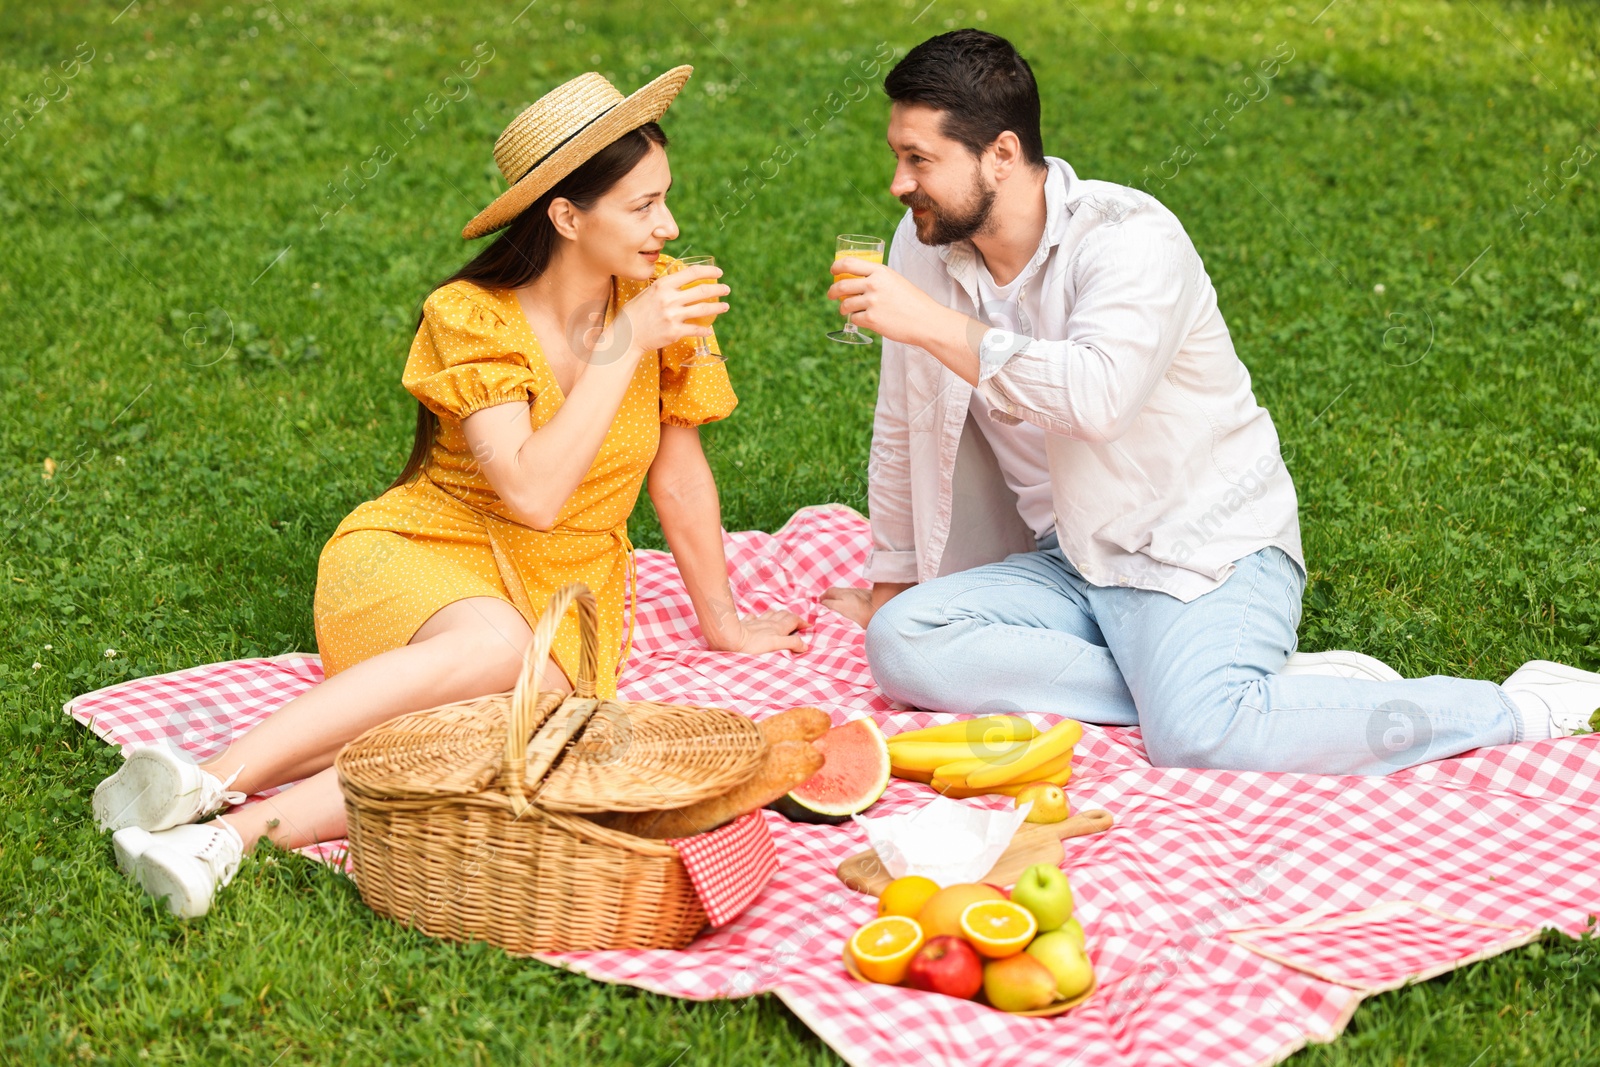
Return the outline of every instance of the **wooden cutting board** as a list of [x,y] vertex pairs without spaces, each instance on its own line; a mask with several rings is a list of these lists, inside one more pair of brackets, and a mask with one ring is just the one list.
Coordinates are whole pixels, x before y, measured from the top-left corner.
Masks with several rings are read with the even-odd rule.
[[[1024,823],[987,875],[977,880],[1003,886],[1012,885],[1029,866],[1038,863],[1060,864],[1064,858],[1063,839],[1101,832],[1112,827],[1112,815],[1102,808],[1079,813],[1055,824]],[[847,858],[837,869],[838,877],[848,888],[877,897],[893,881],[875,851],[870,849]]]

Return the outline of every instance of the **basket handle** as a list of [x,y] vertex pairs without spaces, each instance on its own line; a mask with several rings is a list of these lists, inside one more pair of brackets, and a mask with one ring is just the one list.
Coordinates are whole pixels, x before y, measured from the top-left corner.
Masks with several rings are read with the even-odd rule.
[[[583,582],[572,582],[557,590],[539,619],[524,658],[524,664],[512,694],[503,765],[506,787],[519,816],[526,808],[526,790],[542,779],[565,744],[579,731],[597,706],[595,683],[598,661],[597,605],[594,595]],[[542,740],[547,740],[532,769],[527,766],[527,749],[536,724],[543,672],[558,630],[569,608],[577,605],[580,629],[580,664],[573,694],[560,704],[569,713],[565,716],[554,715],[540,732]]]

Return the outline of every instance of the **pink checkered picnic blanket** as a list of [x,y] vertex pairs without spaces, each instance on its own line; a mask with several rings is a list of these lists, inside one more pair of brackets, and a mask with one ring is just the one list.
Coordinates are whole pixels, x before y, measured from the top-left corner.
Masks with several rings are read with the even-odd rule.
[[[1050,1067],[1256,1066],[1278,1062],[1307,1043],[1336,1039],[1364,997],[1525,944],[1548,925],[1577,937],[1600,908],[1600,734],[1482,749],[1378,778],[1155,768],[1146,759],[1138,729],[1086,726],[1069,791],[1074,809],[1107,808],[1117,821],[1108,833],[1066,841],[1066,864],[1101,985],[1091,1001],[1055,1019],[1019,1018],[939,995],[853,982],[839,961],[846,936],[875,913],[874,901],[843,888],[833,867],[866,845],[860,828],[798,825],[763,812],[776,838],[780,868],[760,897],[731,924],[705,933],[686,950],[576,953],[543,958],[595,978],[691,999],[727,998],[730,1014],[751,994],[773,992],[846,1060],[861,1067],[1019,1065]],[[822,706],[838,721],[869,714],[890,733],[935,722],[937,716],[895,708],[872,685],[859,629],[816,603],[831,584],[858,584],[869,543],[866,521],[846,507],[804,508],[779,533],[741,532],[727,537],[735,595],[746,612],[784,605],[813,620],[807,654],[758,657],[707,651],[699,641],[687,594],[668,555],[639,552],[640,612],[635,647],[622,679],[624,696],[735,707],[757,717],[802,703]],[[317,657],[300,655],[215,664],[127,683],[76,699],[67,709],[106,739],[123,744],[171,736],[202,756],[321,678]],[[873,814],[910,809],[930,798],[928,787],[895,781]]]

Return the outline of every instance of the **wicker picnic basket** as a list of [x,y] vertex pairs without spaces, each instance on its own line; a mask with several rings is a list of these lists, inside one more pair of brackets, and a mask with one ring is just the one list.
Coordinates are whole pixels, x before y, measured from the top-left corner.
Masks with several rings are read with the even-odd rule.
[[[708,921],[676,848],[664,841],[639,838],[584,819],[586,813],[672,809],[724,794],[755,774],[767,744],[750,719],[723,709],[596,699],[594,683],[598,651],[595,598],[580,582],[558,590],[540,619],[515,690],[403,716],[372,728],[345,747],[335,761],[347,808],[350,849],[359,894],[372,909],[429,935],[454,940],[484,940],[516,953],[685,946]],[[562,619],[573,604],[579,609],[581,662],[573,693],[537,692],[538,679]]]

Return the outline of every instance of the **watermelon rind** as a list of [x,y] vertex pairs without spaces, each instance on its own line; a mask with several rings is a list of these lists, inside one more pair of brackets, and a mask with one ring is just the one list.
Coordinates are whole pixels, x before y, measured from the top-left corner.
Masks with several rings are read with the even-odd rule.
[[813,810],[794,798],[792,794],[786,794],[766,806],[790,821],[810,824],[837,825],[850,821],[850,814],[831,815]]
[[[827,765],[814,777],[774,803],[773,807],[786,817],[797,821],[839,823],[867,809],[881,797],[890,780],[890,759],[886,741],[876,724],[869,718],[860,718],[836,727],[831,732],[852,729],[867,733],[871,750],[876,757],[876,765],[872,778],[861,783],[860,788],[847,798],[831,803],[807,796],[806,787],[829,773]],[[797,809],[819,818],[789,815],[787,811]]]

